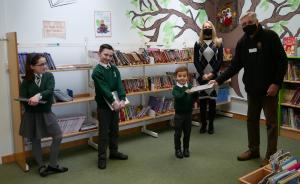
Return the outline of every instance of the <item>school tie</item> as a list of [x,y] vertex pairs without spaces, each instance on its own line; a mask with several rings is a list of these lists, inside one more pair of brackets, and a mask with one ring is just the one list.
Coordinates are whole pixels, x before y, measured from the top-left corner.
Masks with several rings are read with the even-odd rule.
[[41,75],[40,74],[36,74],[35,77],[35,81],[36,85],[40,87],[41,81]]

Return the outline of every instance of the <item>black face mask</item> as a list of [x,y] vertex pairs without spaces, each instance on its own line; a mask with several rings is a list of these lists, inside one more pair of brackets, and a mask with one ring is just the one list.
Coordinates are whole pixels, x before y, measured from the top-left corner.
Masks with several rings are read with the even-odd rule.
[[212,35],[212,29],[203,29],[203,34],[208,37],[211,37]]
[[257,29],[257,25],[255,24],[251,24],[253,25],[248,25],[244,27],[243,26],[243,31],[249,36],[253,35]]

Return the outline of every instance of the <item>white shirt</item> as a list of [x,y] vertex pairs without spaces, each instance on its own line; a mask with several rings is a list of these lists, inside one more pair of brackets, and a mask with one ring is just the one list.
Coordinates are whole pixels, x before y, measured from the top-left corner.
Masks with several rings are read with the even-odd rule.
[[187,82],[183,85],[181,85],[181,84],[177,82],[176,85],[180,87],[180,88],[184,87],[188,87],[188,83]]
[[100,61],[99,64],[105,68],[107,69],[111,67],[112,66],[108,63],[109,64],[106,64]]

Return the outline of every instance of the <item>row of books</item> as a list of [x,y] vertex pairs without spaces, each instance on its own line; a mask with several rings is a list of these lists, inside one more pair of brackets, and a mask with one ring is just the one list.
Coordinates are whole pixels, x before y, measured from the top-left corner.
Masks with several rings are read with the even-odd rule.
[[155,90],[160,89],[171,88],[173,84],[173,81],[172,76],[165,75],[167,76],[157,76],[147,77],[143,77],[136,79],[128,79],[122,80],[123,85],[125,89],[126,93],[138,92],[145,91]]
[[155,63],[163,63],[176,62],[187,61],[191,61],[193,54],[193,50],[194,49],[190,48],[179,50],[166,50],[150,48],[146,50],[146,51],[148,55],[154,58]]
[[74,132],[78,132],[82,126],[85,120],[86,120],[86,116],[84,115],[68,115],[66,116],[58,117],[58,123],[64,135],[65,134]]
[[284,106],[281,110],[281,114],[282,118],[281,120],[282,126],[290,127],[296,129],[300,129],[300,110],[298,109],[288,108],[284,108]]
[[129,105],[119,111],[119,116],[120,122],[122,122],[134,119],[146,117],[144,116],[148,115],[148,113],[150,109],[150,106],[136,105]]
[[[25,74],[26,68],[26,61],[28,54],[32,54],[30,53],[19,53],[18,55],[19,69],[19,73],[21,74]],[[45,57],[47,66],[49,70],[55,70],[56,68],[56,67],[52,58],[50,54],[45,52],[43,53],[38,53],[36,54],[40,54],[44,56]]]
[[298,105],[300,102],[300,88],[296,89],[285,89],[283,95],[283,102],[285,103],[289,103],[294,105]]
[[299,183],[300,169],[300,164],[298,161],[298,159],[289,152],[284,151],[280,148],[276,153],[271,156],[269,161],[272,169],[271,173],[265,176],[262,180],[257,183],[260,184],[266,184],[264,183],[273,184],[297,184]]
[[153,96],[149,96],[148,106],[157,113],[163,113],[174,110],[174,100],[173,98],[159,97]]
[[300,63],[298,62],[294,62],[290,61],[288,64],[288,67],[287,72],[284,78],[286,80],[299,81],[300,79]]

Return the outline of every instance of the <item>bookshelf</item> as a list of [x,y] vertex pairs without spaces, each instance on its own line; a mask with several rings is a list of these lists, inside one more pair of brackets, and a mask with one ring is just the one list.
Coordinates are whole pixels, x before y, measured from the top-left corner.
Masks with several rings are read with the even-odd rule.
[[298,66],[298,62],[300,65],[300,57],[298,56],[289,56],[288,59],[288,70],[282,85],[282,88],[279,93],[278,114],[278,119],[279,135],[286,137],[287,137],[300,140],[300,126],[298,118],[298,111],[300,111],[300,104],[294,100],[293,101],[294,96],[297,92],[297,90],[300,86],[300,79],[298,75],[298,70],[300,70],[297,66]]

